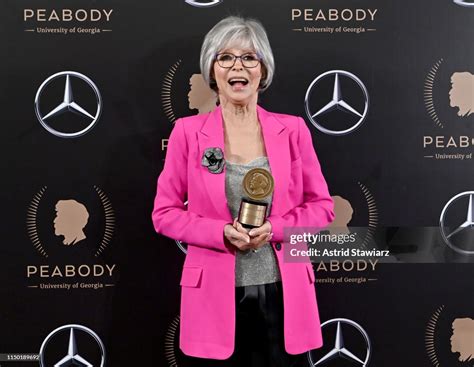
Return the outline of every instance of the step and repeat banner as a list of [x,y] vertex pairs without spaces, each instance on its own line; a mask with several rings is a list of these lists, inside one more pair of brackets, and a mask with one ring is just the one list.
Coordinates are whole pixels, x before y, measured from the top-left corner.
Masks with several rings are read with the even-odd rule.
[[255,1],[245,0],[101,1],[3,0],[0,5],[1,73],[0,91],[2,132],[2,239],[0,249],[0,366],[186,366],[189,361],[179,348],[180,277],[188,245],[156,234],[150,221],[157,178],[162,170],[170,133],[177,118],[212,111],[217,99],[201,77],[198,60],[203,37],[221,18],[232,15],[257,18],[267,29],[277,68],[272,86],[260,96],[259,104],[269,111],[302,116],[311,131],[316,152],[335,204],[336,221],[323,232],[330,241],[325,251],[311,254],[324,341],[324,347],[308,352],[308,366],[472,366],[474,362],[474,160],[474,45],[472,41],[474,2],[466,0],[406,1],[380,0],[315,0]]

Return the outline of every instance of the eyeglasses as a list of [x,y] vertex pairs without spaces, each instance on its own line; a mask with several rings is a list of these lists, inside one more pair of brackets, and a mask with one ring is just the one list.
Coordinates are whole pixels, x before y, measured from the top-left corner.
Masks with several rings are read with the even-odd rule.
[[232,68],[235,64],[237,59],[239,59],[244,67],[249,68],[253,68],[257,67],[261,60],[256,54],[249,53],[239,56],[229,53],[222,53],[216,55],[216,60],[219,65],[224,68]]

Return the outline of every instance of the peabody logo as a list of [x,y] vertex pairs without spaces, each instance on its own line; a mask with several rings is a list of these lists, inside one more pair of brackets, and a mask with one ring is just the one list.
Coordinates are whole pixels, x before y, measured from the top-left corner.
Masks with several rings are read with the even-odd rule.
[[[55,74],[47,78],[40,86],[37,91],[34,104],[35,108],[35,112],[40,123],[47,131],[56,136],[64,138],[73,138],[81,136],[90,131],[96,124],[100,116],[102,109],[102,100],[98,89],[91,79],[80,73],[72,71],[64,71]],[[48,108],[47,112],[43,112],[42,103],[43,98],[48,99],[48,107],[52,104],[53,95],[60,97],[54,91],[49,93],[48,88],[53,87],[53,83],[64,81],[64,85],[61,102],[57,101],[54,107]],[[73,89],[72,80],[76,80],[77,84],[81,83],[81,97],[87,105],[86,108],[73,94]],[[57,118],[64,114],[68,120]],[[72,120],[71,118],[73,114],[80,118]],[[68,127],[71,131],[64,131]]]
[[[308,360],[311,366],[326,366],[328,362],[333,360],[344,359],[348,360],[355,365],[364,366],[368,366],[371,354],[371,344],[367,332],[357,323],[349,319],[341,318],[335,318],[322,323],[321,327],[324,334],[325,345],[331,345],[330,339],[333,339],[332,348],[328,351],[321,350],[316,351],[311,351],[307,352]],[[326,352],[323,356],[317,358],[313,358],[313,354],[320,354],[320,351]]]
[[[109,282],[113,279],[117,264],[98,262],[99,257],[111,242],[115,225],[115,217],[110,201],[102,190],[95,185],[93,189],[85,188],[62,189],[61,187],[51,188],[44,186],[34,197],[28,209],[27,222],[27,232],[36,250],[46,259],[52,258],[57,263],[37,264],[30,264],[26,266],[26,278],[40,283],[27,285],[31,288],[48,289],[69,289],[88,288],[97,289],[114,285],[109,283],[96,282],[104,278]],[[73,282],[78,279],[94,279],[93,283]],[[65,281],[58,284],[58,280]]]
[[[360,79],[352,73],[342,70],[332,70],[324,73],[315,78],[309,86],[306,93],[304,103],[306,113],[311,123],[319,130],[330,135],[345,135],[354,131],[363,123],[367,116],[369,105],[369,97],[367,89]],[[332,93],[332,98],[323,106],[317,106],[314,110],[312,106],[322,99],[327,99]],[[343,96],[342,82],[344,82],[346,94]],[[332,111],[337,111],[344,112],[343,114]]]
[[[466,255],[474,255],[474,248],[467,245],[474,243],[474,191],[467,191],[456,195],[448,201],[441,212],[440,221],[440,230],[445,243],[452,249],[458,253]],[[455,217],[450,220],[447,220],[450,216]],[[458,206],[458,202],[464,204]]]
[[[106,360],[106,351],[103,343],[97,334],[93,330],[81,325],[72,324],[62,326],[54,330],[46,337],[41,346],[39,354],[40,367],[48,367],[53,365],[56,367],[79,366],[97,366],[104,367]],[[78,334],[84,334],[84,348],[80,354],[80,348],[77,341]],[[58,348],[64,351],[60,357],[56,356]],[[61,334],[69,334],[68,340],[64,340],[64,335]],[[87,356],[84,350],[90,351]]]
[[40,34],[65,34],[95,35],[105,32],[112,32],[111,28],[101,28],[104,24],[109,25],[113,9],[75,9],[65,8],[61,9],[29,8],[23,9],[23,23],[28,26],[35,25],[35,28],[27,28],[23,31]]
[[[93,253],[96,258],[103,252],[112,239],[115,223],[115,217],[109,200],[105,194],[99,187],[95,186],[93,191],[86,190],[74,196],[69,193],[57,194],[49,193],[46,185],[35,195],[28,209],[27,224],[27,229],[29,236],[38,252],[47,258],[48,254],[46,242],[55,242],[57,246],[67,248],[83,246],[97,248]],[[100,239],[96,242],[99,233],[103,233]],[[102,218],[95,211],[102,211]],[[54,228],[54,237],[50,230]],[[89,246],[91,241],[94,246]]]
[[25,22],[33,20],[39,22],[62,21],[67,22],[76,21],[81,22],[90,21],[97,22],[103,20],[109,22],[113,9],[63,9],[59,10],[51,9],[53,10],[43,9],[30,9],[23,9],[23,21]]
[[[474,75],[468,70],[458,70],[459,66],[447,65],[442,57],[431,68],[425,79],[424,92],[424,99],[427,112],[435,123],[440,127],[443,128],[445,124],[444,120],[451,118],[455,115],[463,120],[464,123],[471,122],[474,112],[474,104],[472,88],[474,87]],[[435,91],[435,84],[445,85],[449,85],[449,91],[446,89]],[[449,100],[449,105],[452,109],[442,109],[447,99]],[[442,95],[442,98],[436,98],[436,94]],[[440,102],[443,102],[442,106]]]
[[431,316],[427,324],[425,331],[425,348],[432,365],[438,367],[454,367],[471,366],[474,361],[474,320],[471,307],[467,306],[465,309],[456,309],[442,304]]
[[[217,95],[206,83],[202,75],[189,70],[183,71],[182,60],[177,60],[169,69],[164,78],[162,85],[161,98],[163,110],[170,122],[174,123],[179,115],[189,114],[189,110],[195,111],[199,114],[207,113],[213,110],[216,106],[218,100]],[[177,106],[182,106],[185,100],[187,100],[185,111],[177,110]],[[168,139],[162,139],[162,150],[166,150]]]
[[461,6],[466,7],[474,7],[474,3],[473,1],[459,0],[453,0],[454,3]]
[[[187,94],[188,103],[187,106],[190,110],[197,110],[198,114],[204,114],[212,111],[216,107],[217,101],[217,95],[206,83],[201,74],[193,73],[189,76],[185,76],[186,79],[182,81],[188,85],[189,85],[189,89],[183,89]],[[176,75],[182,63],[182,60],[178,60],[171,66],[165,76],[162,86],[162,91],[161,93],[163,110],[170,121],[174,123],[176,119],[176,114],[173,100],[177,93],[174,89]]]
[[364,9],[360,8],[354,9],[346,8],[341,10],[333,8],[331,9],[305,9],[293,8],[291,16],[292,21],[298,19],[302,19],[306,21],[337,21],[342,20],[347,22],[352,20],[361,21],[368,19],[374,21],[378,9]]
[[474,121],[474,104],[473,93],[474,83],[473,64],[466,64],[465,60],[459,63],[441,58],[431,67],[425,79],[424,88],[424,102],[427,113],[436,126],[441,129],[447,129],[450,133],[423,136],[423,149],[430,153],[425,154],[424,158],[434,158],[438,160],[461,160],[472,159],[472,149],[474,145],[474,138],[471,132]]
[[[374,242],[374,237],[378,224],[378,212],[376,200],[368,188],[363,184],[358,182],[357,190],[350,192],[346,192],[344,196],[337,195],[332,197],[334,204],[335,219],[325,230],[320,232],[323,236],[334,237],[354,236],[357,241],[346,245],[361,251],[372,249],[368,246]],[[376,257],[364,256],[357,258],[337,255],[337,251],[341,249],[341,245],[320,240],[310,244],[316,252],[310,256],[318,276],[316,280],[317,284],[336,284],[341,282],[355,284],[365,283],[369,280],[378,280],[372,276],[366,277],[365,272],[374,272],[380,260]],[[296,261],[291,255],[292,246],[284,246],[284,261]],[[342,274],[353,271],[357,272],[358,276],[339,276]]]
[[203,1],[189,0],[185,0],[185,4],[186,3],[194,7],[202,8],[206,8],[215,6],[220,4],[224,0],[219,0]]
[[[297,8],[292,8],[290,18],[292,23],[293,31],[308,33],[326,34],[349,33],[353,33],[358,34],[376,30],[373,26],[378,9],[362,8],[345,8],[341,9],[331,8],[327,9]],[[303,22],[304,26],[299,26]],[[295,28],[293,24],[297,25]]]

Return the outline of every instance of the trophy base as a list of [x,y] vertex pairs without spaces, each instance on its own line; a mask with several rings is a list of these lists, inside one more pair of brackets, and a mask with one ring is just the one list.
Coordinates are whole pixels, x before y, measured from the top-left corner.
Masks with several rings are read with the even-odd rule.
[[243,198],[241,202],[238,220],[241,225],[245,228],[249,229],[259,227],[265,222],[268,204],[264,202],[258,202]]

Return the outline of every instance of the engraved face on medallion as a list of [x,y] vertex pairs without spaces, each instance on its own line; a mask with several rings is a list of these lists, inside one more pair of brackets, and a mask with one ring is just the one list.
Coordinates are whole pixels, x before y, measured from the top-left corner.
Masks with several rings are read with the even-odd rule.
[[243,186],[244,190],[249,197],[254,200],[260,200],[268,196],[273,192],[274,186],[274,182],[273,178],[271,174],[268,170],[261,168],[253,168],[246,173],[243,180]]

